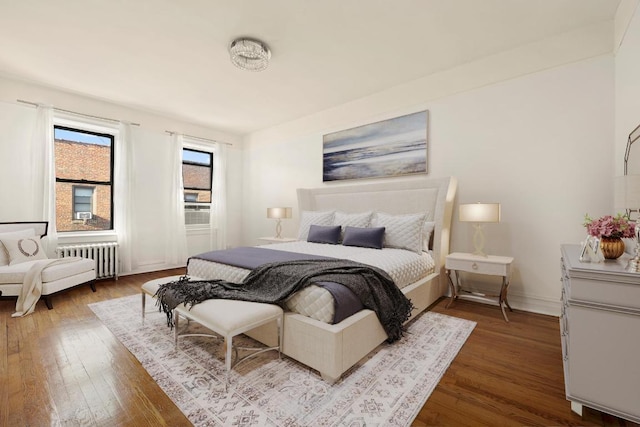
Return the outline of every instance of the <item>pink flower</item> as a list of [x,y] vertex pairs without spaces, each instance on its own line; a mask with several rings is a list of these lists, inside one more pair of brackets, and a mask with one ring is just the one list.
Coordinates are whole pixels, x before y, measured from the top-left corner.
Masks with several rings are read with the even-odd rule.
[[585,220],[583,224],[587,229],[589,235],[600,238],[601,237],[630,238],[635,236],[635,223],[630,221],[628,217],[617,214],[615,217],[608,215],[602,217],[596,220],[592,220],[588,215],[585,215]]

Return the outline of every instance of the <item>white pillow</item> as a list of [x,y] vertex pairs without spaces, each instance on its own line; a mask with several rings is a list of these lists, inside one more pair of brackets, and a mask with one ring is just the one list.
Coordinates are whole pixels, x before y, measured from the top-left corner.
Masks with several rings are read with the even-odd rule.
[[47,259],[47,255],[42,247],[39,236],[32,236],[16,239],[2,239],[2,242],[8,253],[10,261],[9,265],[13,265],[25,262],[43,259]]
[[427,252],[431,249],[429,246],[430,243],[435,229],[435,222],[430,221],[426,221],[424,222],[423,231],[423,249],[421,249],[425,252]]
[[344,236],[345,227],[349,226],[351,227],[366,228],[370,226],[372,215],[373,217],[373,212],[371,211],[360,213],[348,213],[336,211],[333,221],[333,225],[341,225],[341,236]]
[[[35,230],[36,229],[30,228],[16,231],[0,233],[0,241],[3,239],[17,239],[27,237],[31,237],[36,235]],[[0,266],[4,266],[9,265],[10,261],[9,255],[6,249],[2,243],[0,243]]]
[[426,217],[426,213],[416,214],[394,215],[383,213],[376,213],[373,223],[374,227],[385,227],[385,239],[384,246],[393,248],[406,249],[421,254],[423,247],[423,228]]
[[310,225],[330,226],[333,225],[334,211],[302,211],[301,216],[299,229],[298,236],[298,240],[307,241]]

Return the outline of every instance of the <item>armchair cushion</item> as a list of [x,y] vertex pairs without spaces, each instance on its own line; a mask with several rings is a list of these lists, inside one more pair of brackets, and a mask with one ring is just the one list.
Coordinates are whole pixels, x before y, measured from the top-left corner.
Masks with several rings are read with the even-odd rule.
[[[72,262],[63,264],[54,265],[42,271],[42,279],[43,283],[52,282],[87,272],[90,272],[95,269],[95,262],[92,260],[78,257],[76,262]],[[22,284],[24,277],[27,272],[36,261],[30,261],[0,268],[0,284],[11,284],[13,283]]]

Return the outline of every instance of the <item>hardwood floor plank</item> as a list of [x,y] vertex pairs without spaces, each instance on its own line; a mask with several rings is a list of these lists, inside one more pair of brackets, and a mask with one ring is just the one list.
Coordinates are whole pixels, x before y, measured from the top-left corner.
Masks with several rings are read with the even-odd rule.
[[[95,316],[87,305],[91,303],[140,293],[140,286],[147,280],[184,273],[183,268],[96,282],[97,293],[87,287],[74,288],[53,298],[54,309],[49,311],[41,301],[32,315],[18,319],[10,318],[16,300],[0,300],[0,385],[0,426],[190,426],[188,420],[158,386],[135,358]],[[446,310],[446,299],[432,306],[433,311],[478,322],[477,326],[416,418],[414,426],[542,425],[599,426],[634,426],[638,425],[587,408],[583,417],[571,412],[569,403],[565,398],[558,318],[516,311],[509,314],[510,322],[506,324],[498,307],[459,300]]]

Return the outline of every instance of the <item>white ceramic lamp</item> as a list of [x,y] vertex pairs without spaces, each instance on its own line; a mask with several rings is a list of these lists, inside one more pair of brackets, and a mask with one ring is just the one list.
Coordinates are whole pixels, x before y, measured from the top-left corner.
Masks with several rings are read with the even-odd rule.
[[276,238],[281,238],[281,219],[288,219],[292,217],[292,207],[277,207],[273,208],[267,208],[267,218],[272,219],[277,219],[276,226]]
[[500,217],[501,211],[499,203],[479,203],[467,204],[461,204],[459,208],[459,220],[462,222],[470,222],[474,223],[475,232],[473,239],[475,251],[473,255],[488,256],[483,252],[485,239],[483,231],[483,227],[484,223],[495,223],[500,222]]

